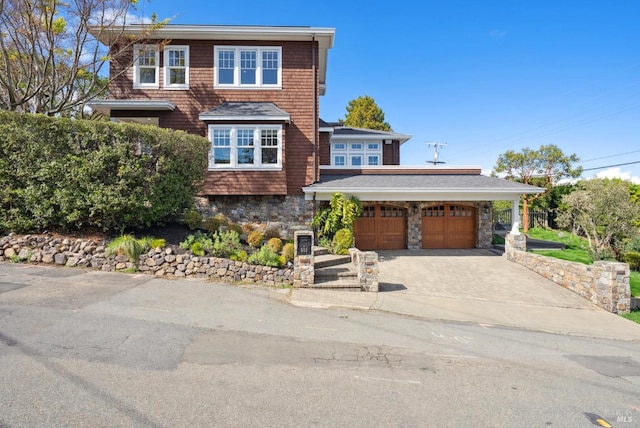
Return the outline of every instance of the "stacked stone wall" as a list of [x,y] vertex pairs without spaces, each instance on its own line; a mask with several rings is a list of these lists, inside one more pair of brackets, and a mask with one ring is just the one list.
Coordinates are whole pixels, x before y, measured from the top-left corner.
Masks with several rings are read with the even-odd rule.
[[12,234],[0,238],[0,261],[21,262],[96,269],[104,271],[122,271],[131,272],[136,271],[161,277],[172,278],[205,278],[214,281],[255,283],[266,285],[293,285],[293,269],[261,266],[217,257],[200,257],[183,250],[170,247],[153,249],[141,255],[134,264],[125,255],[107,256],[105,242],[57,237],[46,235],[27,235],[21,236]]
[[505,256],[509,260],[522,265],[548,279],[576,293],[608,311],[620,314],[629,312],[631,299],[630,292],[630,274],[629,265],[625,263],[598,261],[591,265],[566,261],[524,251],[522,250],[526,245],[526,236],[507,234],[505,242]]

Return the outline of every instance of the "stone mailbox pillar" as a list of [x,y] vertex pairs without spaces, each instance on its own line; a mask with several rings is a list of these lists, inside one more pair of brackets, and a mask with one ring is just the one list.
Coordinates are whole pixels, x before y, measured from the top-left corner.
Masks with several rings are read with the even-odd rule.
[[294,234],[294,261],[293,286],[297,288],[307,288],[314,284],[314,263],[313,244],[314,236],[312,231],[296,231]]

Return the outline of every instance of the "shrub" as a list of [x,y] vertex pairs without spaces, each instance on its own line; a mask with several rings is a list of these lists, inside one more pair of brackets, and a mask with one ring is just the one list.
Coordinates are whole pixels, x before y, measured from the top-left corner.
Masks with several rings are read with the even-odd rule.
[[243,227],[236,223],[230,223],[228,226],[228,230],[236,232],[239,236],[240,235],[243,233]]
[[281,267],[281,262],[280,257],[268,245],[264,245],[257,251],[250,255],[248,259],[249,263],[266,266],[275,267]]
[[140,244],[142,245],[144,249],[143,251],[147,251],[151,249],[159,248],[163,248],[167,245],[165,239],[159,238],[155,238],[150,236],[146,236],[139,239]]
[[332,249],[335,254],[341,255],[348,254],[348,249],[352,247],[353,241],[353,234],[351,230],[347,229],[340,229],[335,233],[332,243]]
[[283,245],[282,240],[279,238],[271,238],[267,241],[266,245],[272,248],[275,253],[279,253],[282,251]]
[[218,213],[215,217],[219,222],[220,226],[226,226],[229,224],[229,220],[224,214],[220,213]]
[[179,244],[180,248],[191,251],[195,255],[202,256],[208,251],[212,251],[214,245],[212,240],[209,236],[202,232],[199,231],[194,234],[188,235],[186,239]]
[[131,235],[126,234],[116,238],[106,246],[105,254],[108,256],[115,255],[125,255],[130,261],[135,263],[144,250],[144,247],[142,243]]
[[331,250],[332,248],[332,239],[327,236],[320,236],[318,239],[318,245],[321,247],[327,248]]
[[203,226],[209,233],[213,233],[218,231],[220,227],[220,221],[218,218],[214,217],[209,217],[205,220],[204,221]]
[[247,251],[241,250],[230,255],[230,259],[234,261],[239,261],[243,262],[247,261],[248,257]]
[[0,111],[0,209],[0,230],[27,231],[57,228],[76,229],[87,226],[114,231],[143,228],[180,218],[186,208],[191,206],[206,174],[207,156],[210,144],[206,138],[179,131],[133,124],[78,120]]
[[270,227],[265,230],[264,235],[264,239],[268,240],[274,238],[280,238],[281,236],[281,232],[279,228],[275,227]]
[[282,251],[282,256],[284,259],[284,263],[291,262],[294,260],[294,244],[292,243],[288,243],[283,246]]
[[259,248],[264,240],[264,237],[262,233],[258,231],[253,231],[248,234],[247,238],[247,242],[251,247],[255,248]]
[[184,220],[189,229],[194,230],[202,225],[202,215],[195,209],[191,208],[186,212],[184,216]]
[[224,232],[217,232],[213,234],[213,245],[212,252],[215,256],[222,257],[227,257],[232,254],[236,253],[242,249],[239,236],[237,232],[232,230],[228,230]]
[[242,229],[243,233],[249,234],[251,232],[255,230],[255,228],[252,224],[248,223],[246,223],[242,225]]
[[629,264],[631,270],[638,271],[640,271],[640,252],[637,252],[631,251],[624,254],[624,261]]

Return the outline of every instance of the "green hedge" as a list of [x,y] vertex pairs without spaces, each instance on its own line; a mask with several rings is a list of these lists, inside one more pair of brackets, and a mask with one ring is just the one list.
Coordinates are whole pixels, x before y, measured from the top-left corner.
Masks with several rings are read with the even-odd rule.
[[158,224],[179,217],[193,202],[193,198],[199,189],[206,173],[209,144],[205,138],[180,131],[175,131],[148,126],[100,121],[71,120],[34,115],[0,112],[0,231],[28,232],[51,228],[77,229],[87,226],[119,231]]

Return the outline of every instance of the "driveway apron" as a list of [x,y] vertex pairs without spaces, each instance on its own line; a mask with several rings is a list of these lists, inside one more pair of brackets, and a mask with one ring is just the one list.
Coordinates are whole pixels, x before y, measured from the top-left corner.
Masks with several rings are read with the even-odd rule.
[[488,250],[478,249],[469,250],[392,250],[378,251],[380,262],[379,267],[380,288],[385,292],[400,293],[406,295],[485,301],[541,306],[548,306],[592,310],[596,307],[591,302],[530,270]]

